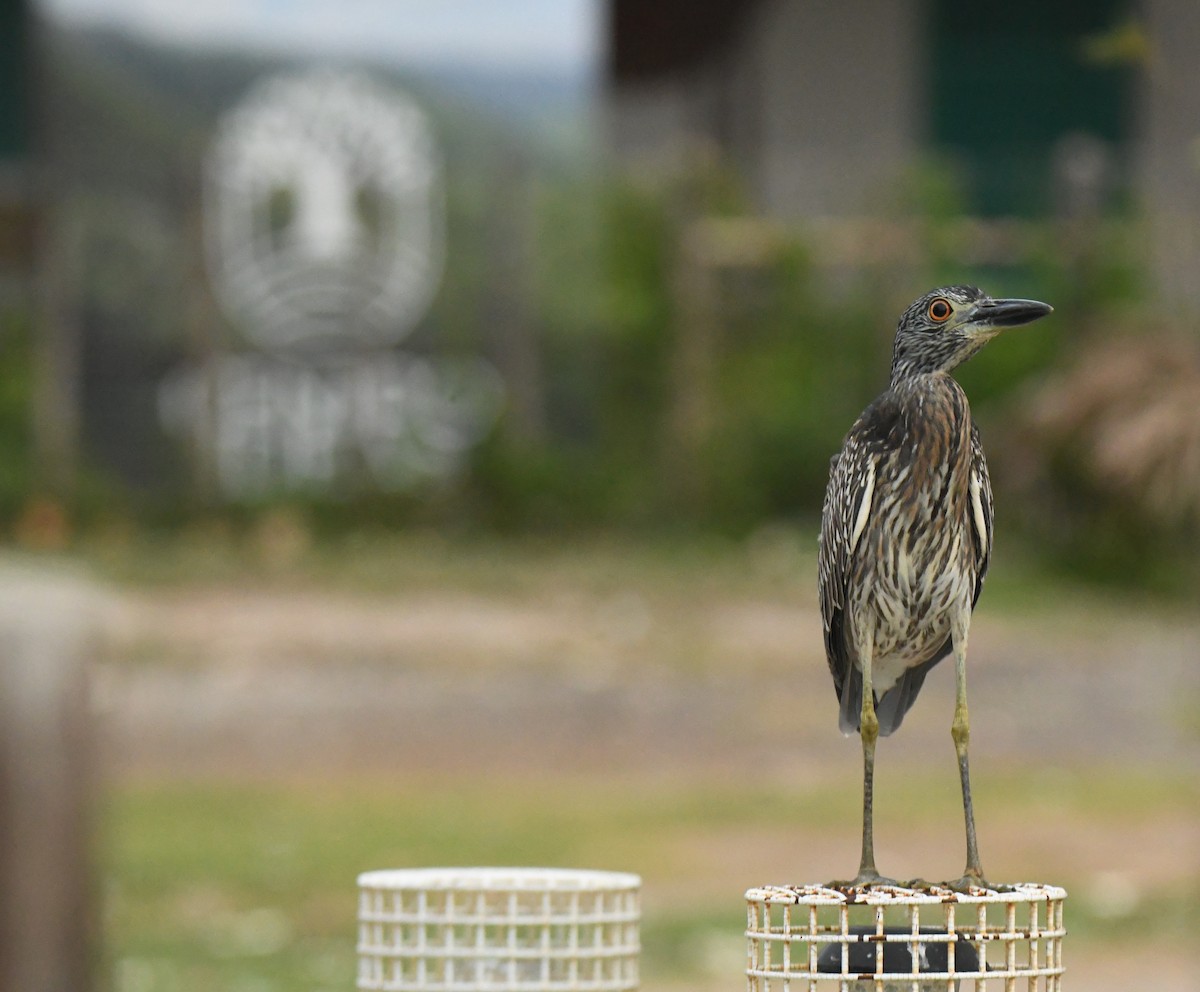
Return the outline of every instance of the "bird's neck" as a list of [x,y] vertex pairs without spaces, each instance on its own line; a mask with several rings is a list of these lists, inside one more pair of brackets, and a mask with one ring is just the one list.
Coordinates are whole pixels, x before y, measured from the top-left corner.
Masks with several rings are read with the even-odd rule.
[[888,389],[906,409],[914,404],[920,409],[931,396],[942,396],[953,397],[956,406],[961,405],[963,409],[969,411],[966,395],[962,388],[951,374],[944,370],[916,372],[898,377],[893,376]]
[[899,363],[894,361],[892,366],[889,383],[889,388],[895,391],[914,386],[930,376],[952,378],[946,369],[932,369],[918,366],[914,364]]
[[913,343],[899,337],[894,347],[890,375],[890,385],[894,388],[905,379],[915,379],[923,375],[938,374],[947,375],[978,353],[986,342],[986,336],[978,335],[965,341],[956,342],[946,339],[945,343],[935,348],[931,347],[917,348]]
[[892,359],[889,385],[894,388],[909,380],[914,380],[924,375],[945,371],[945,363],[930,360],[930,356],[926,353],[915,352],[907,347],[901,342],[897,342]]

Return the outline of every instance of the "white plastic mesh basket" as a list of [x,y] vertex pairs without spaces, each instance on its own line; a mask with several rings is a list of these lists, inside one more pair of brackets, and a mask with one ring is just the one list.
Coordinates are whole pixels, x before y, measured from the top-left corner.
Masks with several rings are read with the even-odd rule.
[[980,890],[968,895],[941,888],[923,889],[883,886],[850,894],[821,886],[773,886],[747,891],[748,992],[1001,992],[1061,992],[1064,889],[1023,883],[1008,891]]
[[622,992],[638,988],[640,878],[635,874],[557,869],[496,868],[438,868],[364,872],[359,878],[358,989],[397,992]]

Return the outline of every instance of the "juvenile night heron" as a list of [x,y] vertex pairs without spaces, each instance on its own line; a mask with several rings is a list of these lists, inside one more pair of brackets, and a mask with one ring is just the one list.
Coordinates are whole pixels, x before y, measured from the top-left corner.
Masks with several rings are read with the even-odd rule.
[[1028,323],[1052,312],[1046,303],[1016,299],[994,300],[970,285],[933,290],[910,305],[897,326],[889,386],[858,418],[833,461],[824,502],[819,555],[819,592],[827,657],[840,703],[840,727],[844,733],[860,732],[864,759],[862,852],[858,876],[849,885],[887,884],[875,867],[872,818],[874,759],[877,738],[896,731],[915,699],[929,669],[952,652],[956,661],[956,701],[952,729],[962,788],[967,854],[966,873],[951,886],[986,885],[977,846],[968,772],[968,719],[965,666],[970,617],[987,571],[992,543],[992,493],[984,454],[964,391],[949,374],[1005,328]]

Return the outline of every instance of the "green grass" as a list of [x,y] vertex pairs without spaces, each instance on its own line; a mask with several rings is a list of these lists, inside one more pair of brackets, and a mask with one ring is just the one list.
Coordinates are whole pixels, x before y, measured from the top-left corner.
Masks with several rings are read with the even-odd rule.
[[[390,789],[207,785],[138,786],[114,790],[106,805],[104,823],[108,931],[118,992],[143,990],[296,989],[348,988],[354,972],[354,878],[358,872],[376,867],[466,864],[587,866],[639,870],[652,877],[671,867],[670,838],[705,816],[703,800],[695,795],[676,796],[659,807],[612,787],[591,795],[584,788],[477,784],[450,790],[413,786]],[[724,914],[705,906],[699,913],[648,919],[646,966],[651,975],[676,970],[694,932],[715,928],[714,917],[728,916],[726,929],[736,936],[742,911],[735,894]],[[728,799],[716,803],[716,818],[728,816]]]
[[[212,783],[123,785],[109,791],[103,809],[102,849],[107,933],[117,992],[327,990],[350,988],[354,971],[354,876],[370,868],[454,864],[551,865],[632,870],[644,875],[647,903],[643,932],[643,970],[647,987],[670,980],[712,981],[716,970],[735,986],[741,969],[742,889],[766,879],[731,876],[720,862],[721,839],[808,832],[857,821],[855,791],[827,785],[790,790],[716,783],[639,783],[517,780],[280,785]],[[1022,817],[1057,816],[1074,825],[1098,816],[1143,819],[1194,809],[1200,796],[1193,781],[1100,770],[1031,787],[1020,773],[981,780],[981,821],[990,825],[1006,804],[1023,803]],[[916,830],[957,814],[953,802],[889,801],[880,816],[880,831]],[[1070,902],[1069,924],[1079,940],[1113,938],[1117,923],[1084,894]],[[1185,886],[1162,895],[1172,910],[1169,930],[1180,935],[1200,922],[1196,890]],[[1071,875],[1060,880],[1070,887],[1087,881]],[[1148,935],[1148,923],[1123,930]]]

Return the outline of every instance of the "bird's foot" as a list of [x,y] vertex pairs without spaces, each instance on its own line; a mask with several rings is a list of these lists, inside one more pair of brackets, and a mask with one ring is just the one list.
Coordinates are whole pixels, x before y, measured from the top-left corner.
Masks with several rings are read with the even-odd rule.
[[904,883],[892,878],[880,875],[877,871],[861,871],[853,880],[834,880],[826,883],[826,888],[843,891],[856,890],[865,890],[878,887],[902,887]]
[[964,894],[970,894],[978,890],[984,890],[1001,892],[1012,891],[1013,886],[991,883],[978,872],[967,871],[964,875],[959,878],[941,883],[938,887],[945,888]]

